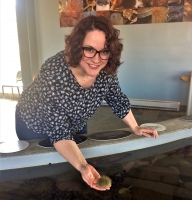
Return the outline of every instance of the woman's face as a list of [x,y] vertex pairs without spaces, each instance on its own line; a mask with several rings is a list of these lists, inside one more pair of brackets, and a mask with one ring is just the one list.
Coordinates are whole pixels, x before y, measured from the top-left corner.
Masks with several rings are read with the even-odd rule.
[[[79,64],[79,67],[88,75],[92,77],[96,77],[99,72],[104,68],[108,61],[109,60],[102,60],[99,55],[99,53],[98,53],[92,58],[88,58],[83,55],[81,60]],[[105,49],[105,43],[106,41],[104,32],[99,30],[96,30],[88,32],[87,33],[83,42],[82,47],[91,47],[98,51]]]

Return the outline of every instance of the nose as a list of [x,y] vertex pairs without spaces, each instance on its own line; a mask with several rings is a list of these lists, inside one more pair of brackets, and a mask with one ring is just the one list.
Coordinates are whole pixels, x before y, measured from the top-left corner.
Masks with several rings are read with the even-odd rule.
[[101,58],[100,57],[98,51],[96,54],[92,59],[93,62],[95,63],[99,63]]

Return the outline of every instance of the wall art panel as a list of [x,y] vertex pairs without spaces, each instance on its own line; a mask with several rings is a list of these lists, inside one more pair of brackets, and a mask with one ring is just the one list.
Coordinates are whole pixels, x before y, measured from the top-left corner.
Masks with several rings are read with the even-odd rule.
[[162,23],[185,22],[192,21],[192,0],[59,0],[60,27],[72,27],[76,25],[81,19],[90,15],[97,15],[95,16],[103,15],[110,19],[113,25],[124,25],[139,24],[158,23]]

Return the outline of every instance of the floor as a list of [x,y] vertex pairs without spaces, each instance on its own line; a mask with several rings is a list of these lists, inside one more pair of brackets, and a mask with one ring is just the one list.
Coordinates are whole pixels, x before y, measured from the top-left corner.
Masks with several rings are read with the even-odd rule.
[[[123,128],[126,128],[127,126],[125,123],[114,114],[112,112],[111,108],[107,106],[100,106],[96,112],[88,121],[88,133],[93,133]],[[18,140],[15,131],[15,107],[17,103],[16,99],[14,101],[10,99],[0,99],[0,141],[14,140]],[[157,123],[155,122],[171,119],[178,118],[178,117],[186,115],[186,111],[164,111],[160,110],[142,109],[138,109],[133,108],[132,111],[139,125],[143,123]]]

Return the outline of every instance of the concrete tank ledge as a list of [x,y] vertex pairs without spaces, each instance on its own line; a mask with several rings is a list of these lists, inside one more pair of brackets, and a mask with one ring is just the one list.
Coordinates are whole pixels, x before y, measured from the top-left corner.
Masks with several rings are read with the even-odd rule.
[[[158,139],[142,137],[137,136],[133,134],[130,136],[122,139],[106,141],[97,141],[88,139],[87,141],[79,145],[80,148],[85,158],[89,158],[102,156],[120,153],[130,151],[151,147],[164,144],[171,142],[189,137],[192,137],[192,122],[186,121],[177,118],[175,119],[158,122],[157,123],[165,126],[166,130],[162,132],[159,132],[159,137]],[[67,162],[66,160],[61,157],[59,153],[56,152],[54,148],[43,148],[38,146],[38,142],[41,140],[29,140],[29,147],[19,152],[13,153],[4,153],[0,154],[0,170],[18,169],[19,168],[31,167],[58,163]],[[121,130],[126,130],[130,131],[129,127]],[[86,135],[89,137],[89,134]]]

